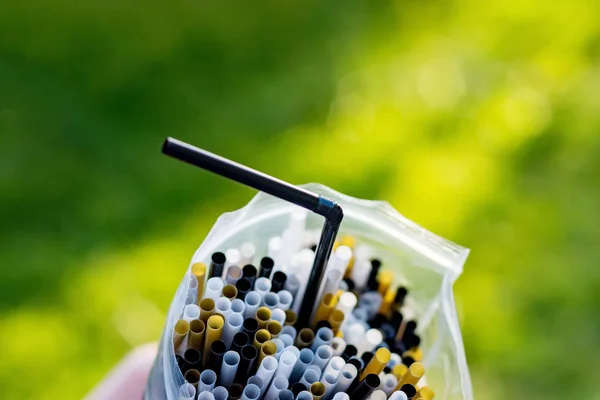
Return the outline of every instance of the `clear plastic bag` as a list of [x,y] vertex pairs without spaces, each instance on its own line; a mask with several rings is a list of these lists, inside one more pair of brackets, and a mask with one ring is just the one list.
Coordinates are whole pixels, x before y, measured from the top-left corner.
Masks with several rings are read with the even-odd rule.
[[[460,275],[469,250],[431,233],[403,217],[386,202],[355,199],[318,184],[308,184],[303,187],[336,201],[343,207],[345,217],[339,233],[352,235],[359,241],[370,245],[386,267],[394,271],[396,281],[408,287],[410,292],[408,305],[419,323],[418,332],[421,336],[427,382],[436,392],[436,399],[449,400],[473,400],[472,388],[451,286]],[[238,247],[245,242],[253,242],[258,255],[266,254],[268,238],[281,234],[287,227],[290,214],[297,206],[260,192],[243,208],[220,216],[206,238],[192,258],[190,266],[196,262],[208,263],[211,253],[232,247]],[[185,382],[176,364],[173,347],[173,328],[183,309],[190,279],[189,267],[171,305],[155,362],[149,378],[144,396],[144,400],[177,400],[179,387]],[[319,229],[323,223],[323,218],[309,213],[307,229]]]

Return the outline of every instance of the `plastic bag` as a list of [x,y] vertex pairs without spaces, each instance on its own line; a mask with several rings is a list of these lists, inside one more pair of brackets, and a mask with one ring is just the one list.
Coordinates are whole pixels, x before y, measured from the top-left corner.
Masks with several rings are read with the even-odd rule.
[[[345,217],[339,233],[352,235],[359,241],[370,245],[386,267],[394,270],[396,283],[400,283],[409,288],[410,308],[419,324],[417,330],[421,337],[428,384],[436,391],[436,399],[449,400],[473,400],[472,388],[451,286],[460,275],[469,250],[433,234],[403,217],[386,202],[365,200],[350,197],[318,184],[308,184],[303,187],[336,201],[343,207]],[[287,227],[289,216],[296,206],[264,193],[259,193],[243,208],[220,216],[204,241],[191,260],[190,266],[196,262],[208,263],[213,252],[239,246],[246,241],[255,244],[257,254],[266,255],[268,238],[281,234]],[[144,396],[144,400],[177,400],[179,387],[185,382],[176,362],[173,346],[173,327],[183,311],[191,273],[189,268],[178,289],[171,305],[155,362],[149,378]],[[324,219],[316,214],[308,214],[307,229],[320,229]]]

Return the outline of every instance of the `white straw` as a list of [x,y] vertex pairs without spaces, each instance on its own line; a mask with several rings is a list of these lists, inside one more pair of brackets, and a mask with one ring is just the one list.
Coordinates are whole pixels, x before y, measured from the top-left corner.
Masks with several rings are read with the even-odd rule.
[[273,310],[278,306],[279,302],[279,297],[277,293],[269,292],[264,295],[262,304],[266,307],[272,310]]
[[315,358],[312,364],[318,366],[322,371],[324,368],[327,364],[332,356],[333,352],[330,345],[322,345],[316,350],[315,354]]
[[320,374],[313,369],[307,368],[309,369],[306,369],[301,378],[299,382],[305,385],[308,389],[311,385],[319,380]]
[[228,389],[222,386],[218,386],[213,389],[212,393],[214,397],[215,400],[227,400],[229,396],[229,394]]
[[404,392],[400,391],[396,391],[392,393],[388,400],[408,400],[408,398],[406,394]]
[[275,374],[275,378],[280,376],[287,379],[289,378],[298,358],[292,351],[286,350],[281,355],[279,358],[279,362],[278,367]]
[[279,392],[288,388],[289,383],[287,379],[283,376],[279,376],[274,378],[272,383],[266,393],[264,400],[277,400],[279,396]]
[[241,314],[243,317],[245,309],[245,305],[244,301],[238,298],[237,298],[231,301],[231,309],[233,313]]
[[241,258],[240,265],[244,265],[251,264],[255,255],[255,247],[252,243],[246,242],[241,245],[240,250]]
[[329,374],[337,377],[345,364],[343,357],[335,356],[330,359],[323,372],[323,376]]
[[244,318],[254,318],[256,312],[260,306],[262,299],[261,295],[256,291],[250,291],[246,296],[244,302],[245,303]]
[[297,395],[296,400],[313,400],[313,395],[308,391],[302,391]]
[[293,346],[288,346],[284,349],[284,353],[286,351],[290,351],[298,358],[300,354],[300,350],[295,346],[291,345]]
[[207,369],[200,374],[200,379],[198,383],[198,391],[199,393],[207,391],[210,392],[214,389],[216,382],[217,378],[216,374],[213,370]]
[[383,379],[381,381],[380,389],[381,389],[385,392],[387,396],[390,396],[394,391],[396,385],[397,385],[398,381],[395,375],[389,373],[384,375]]
[[262,392],[265,387],[265,382],[259,377],[255,375],[253,376],[251,376],[247,381],[247,385],[253,384],[257,386],[261,391]]
[[244,318],[240,314],[236,313],[231,313],[228,318],[225,318],[225,322],[224,327],[222,333],[221,340],[226,344],[227,348],[230,348],[234,337],[236,333],[240,332],[242,329]]
[[294,340],[291,335],[285,334],[279,334],[277,338],[278,339],[283,342],[284,346],[285,347],[292,346],[294,342]]
[[200,392],[198,395],[197,400],[215,400],[214,396],[211,392],[205,391],[204,392]]
[[231,302],[228,298],[224,297],[220,297],[215,300],[215,309],[214,313],[217,314],[222,314],[226,321],[231,314],[232,314],[231,307]]
[[226,277],[225,275],[225,280],[226,284],[228,284],[235,285],[238,280],[242,277],[242,268],[236,265],[231,265],[227,270]]
[[355,260],[354,266],[352,270],[352,278],[355,284],[355,289],[361,290],[365,288],[372,268],[372,266],[369,260]]
[[196,277],[192,274],[190,274],[190,277],[188,290],[190,291],[194,291],[196,294],[197,296],[198,288],[198,281]]
[[350,398],[348,394],[344,392],[339,392],[334,395],[333,400],[350,400]]
[[206,298],[210,298],[216,301],[222,294],[222,290],[224,286],[223,280],[219,277],[214,277],[207,280],[204,296]]
[[358,373],[357,369],[354,365],[347,363],[343,367],[338,376],[339,381],[335,388],[335,392],[345,392],[352,383],[356,377]]
[[286,334],[290,335],[295,341],[295,339],[297,335],[297,331],[295,327],[291,325],[286,325],[285,327],[284,325],[280,334]]
[[296,295],[292,306],[292,310],[298,313],[305,293],[308,280],[308,274],[310,273],[315,254],[309,249],[304,249],[299,252],[294,259],[294,268],[298,271],[296,275],[300,282],[300,286]]
[[289,292],[290,292],[293,297],[295,297],[298,291],[301,284],[301,283],[296,274],[289,274],[284,285],[284,289]]
[[196,391],[195,387],[191,384],[187,382],[180,386],[179,391],[179,400],[193,400],[196,396]]
[[293,297],[291,293],[289,291],[285,290],[280,290],[282,291],[277,292],[279,302],[277,306],[279,308],[285,311],[289,309],[290,308],[293,301]]
[[254,290],[256,291],[260,294],[261,298],[262,299],[266,294],[270,292],[271,288],[271,283],[270,279],[265,277],[262,277],[255,280]]
[[316,351],[320,346],[325,345],[329,345],[334,336],[333,332],[330,328],[322,327],[316,333],[311,346],[311,350]]
[[343,338],[335,337],[331,340],[331,344],[333,351],[333,355],[336,356],[340,356],[344,351],[346,347],[346,342]]
[[341,271],[343,273],[345,272],[348,266],[353,254],[352,249],[349,247],[341,244],[331,256],[328,267],[329,268]]
[[224,354],[223,361],[221,368],[220,377],[220,384],[226,387],[230,387],[234,380],[240,361],[240,356],[238,352],[233,351],[229,351]]
[[286,316],[285,311],[284,311],[280,308],[276,308],[272,310],[271,316],[271,320],[274,320],[278,322],[283,326],[285,322]]
[[334,392],[334,389],[338,382],[338,378],[336,375],[328,374],[324,374],[321,380],[321,382],[325,387],[325,393],[322,398],[322,400],[326,400],[329,399]]
[[193,291],[188,291],[186,296],[185,305],[193,304],[197,303],[197,293],[196,293]]
[[240,251],[234,248],[233,248],[226,250],[225,255],[226,255],[225,270],[224,272],[226,276],[226,271],[231,265],[235,265],[239,266],[241,260],[241,256]]
[[314,360],[314,353],[308,348],[303,348],[300,352],[295,365],[293,369],[291,374],[290,381],[295,382],[299,380],[304,372],[308,366],[312,364]]
[[256,376],[260,377],[265,383],[261,392],[264,392],[265,387],[268,386],[278,366],[278,362],[275,357],[267,356],[262,361],[256,373]]
[[183,315],[183,319],[189,322],[200,317],[200,309],[198,305],[194,304],[189,304],[184,307]]
[[242,394],[242,400],[257,400],[260,396],[260,388],[253,384],[249,384],[251,385],[246,385]]
[[331,256],[323,275],[324,279],[322,280],[315,299],[314,308],[317,308],[319,302],[325,293],[331,293],[335,294],[339,288],[339,284],[345,272],[352,255],[352,250],[346,246],[339,246]]
[[278,399],[279,400],[294,400],[294,395],[292,391],[287,389],[286,389],[279,392]]
[[375,390],[368,398],[368,400],[386,400],[387,398],[387,396],[384,391],[380,390]]
[[353,311],[357,304],[358,300],[355,294],[351,292],[344,292],[339,298],[336,308],[343,312],[345,316],[351,315],[352,311]]

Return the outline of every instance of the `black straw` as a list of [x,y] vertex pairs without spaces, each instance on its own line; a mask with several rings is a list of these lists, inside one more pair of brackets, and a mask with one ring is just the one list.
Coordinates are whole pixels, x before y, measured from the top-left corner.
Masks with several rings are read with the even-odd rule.
[[343,209],[334,201],[309,191],[214,154],[173,138],[167,138],[163,144],[162,152],[167,155],[264,192],[302,207],[326,218],[322,231],[314,261],[307,284],[307,288],[298,314],[297,327],[301,328],[307,326],[311,315],[315,298],[320,287],[320,283],[334,244],[343,216]]

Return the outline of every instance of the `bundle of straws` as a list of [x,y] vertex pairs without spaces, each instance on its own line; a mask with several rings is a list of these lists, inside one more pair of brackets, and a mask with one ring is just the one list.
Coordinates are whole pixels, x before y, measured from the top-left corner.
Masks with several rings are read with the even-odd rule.
[[[265,400],[315,399],[432,400],[434,392],[426,385],[416,321],[404,317],[401,310],[408,292],[404,287],[393,288],[393,273],[382,268],[382,262],[372,255],[372,249],[347,236],[338,244],[335,239],[343,218],[343,210],[336,202],[172,138],[168,138],[163,145],[163,153],[280,198],[302,207],[291,214],[289,225],[281,237],[269,238],[268,243],[243,243],[239,247],[213,253],[211,259],[192,264],[186,304],[173,332],[174,350],[178,365],[186,381],[179,389],[179,400],[222,400],[226,399]],[[307,209],[324,217],[325,222],[321,234],[305,230]],[[261,259],[255,253],[257,248],[268,248]]]
[[[405,320],[401,311],[407,292],[405,287],[392,288],[393,275],[391,271],[382,269],[382,263],[376,258],[369,258],[369,248],[355,245],[353,238],[346,236],[335,249],[327,265],[323,282],[319,288],[307,288],[305,272],[313,263],[315,244],[294,253],[288,266],[280,264],[283,241],[278,237],[269,240],[268,253],[255,264],[255,246],[250,243],[212,254],[209,265],[200,262],[193,265],[190,286],[183,315],[174,328],[174,343],[177,362],[187,382],[180,388],[180,399],[242,399],[246,400],[309,399],[406,399],[432,400],[434,392],[423,383],[424,368],[421,363],[420,338],[415,332],[417,322]],[[314,309],[308,326],[297,326],[297,315],[304,296],[315,296]],[[303,213],[292,213],[290,230],[295,228]]]

